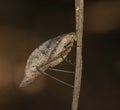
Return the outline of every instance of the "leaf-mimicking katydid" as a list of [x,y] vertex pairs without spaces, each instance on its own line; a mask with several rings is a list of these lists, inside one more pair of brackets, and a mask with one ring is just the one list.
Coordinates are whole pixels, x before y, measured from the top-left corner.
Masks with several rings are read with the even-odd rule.
[[25,87],[34,81],[36,77],[40,75],[40,74],[44,74],[62,83],[63,83],[68,86],[73,87],[73,86],[56,78],[52,76],[51,76],[45,72],[47,69],[55,67],[57,65],[63,61],[67,56],[71,50],[73,46],[75,39],[76,41],[76,36],[74,32],[71,32],[71,33],[60,35],[54,38],[48,40],[41,45],[32,52],[27,61],[25,69],[25,74],[24,78],[21,83],[20,86],[21,87]]

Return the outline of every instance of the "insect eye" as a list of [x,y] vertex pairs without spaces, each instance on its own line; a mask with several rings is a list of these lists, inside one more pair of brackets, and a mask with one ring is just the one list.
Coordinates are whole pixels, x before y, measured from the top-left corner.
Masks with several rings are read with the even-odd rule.
[[65,48],[70,47],[68,46],[72,43],[70,42],[63,47]]

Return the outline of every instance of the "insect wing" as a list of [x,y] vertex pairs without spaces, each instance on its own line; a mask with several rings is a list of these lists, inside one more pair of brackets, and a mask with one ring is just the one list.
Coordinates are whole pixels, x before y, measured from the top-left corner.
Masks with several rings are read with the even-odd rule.
[[[40,71],[39,73],[38,68],[43,71],[47,70],[49,67],[53,67],[57,65],[64,60],[62,59],[65,58],[71,50],[71,48],[73,45],[73,44],[75,37],[75,33],[70,33],[68,34],[64,34],[52,39],[48,40],[41,45],[32,52],[27,61],[25,71],[25,76],[21,84],[20,83],[20,87],[24,87],[33,82],[36,76],[37,77],[40,73]],[[65,47],[68,46],[67,48]],[[61,58],[62,57],[64,58]]]

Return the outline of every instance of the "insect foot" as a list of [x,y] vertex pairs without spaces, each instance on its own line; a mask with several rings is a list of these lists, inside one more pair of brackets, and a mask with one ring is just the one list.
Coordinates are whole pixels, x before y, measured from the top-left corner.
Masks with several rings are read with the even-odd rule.
[[71,32],[71,33],[60,35],[54,38],[48,40],[41,45],[32,52],[27,61],[25,69],[25,76],[19,87],[25,87],[34,81],[36,77],[37,77],[41,74],[42,74],[39,70],[38,72],[38,68],[43,72],[44,72],[49,68],[54,67],[62,62],[67,56],[70,52],[73,46],[73,44],[76,38],[76,36],[74,32]]

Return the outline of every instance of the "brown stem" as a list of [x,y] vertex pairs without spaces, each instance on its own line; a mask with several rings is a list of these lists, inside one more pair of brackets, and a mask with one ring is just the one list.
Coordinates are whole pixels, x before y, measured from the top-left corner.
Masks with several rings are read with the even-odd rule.
[[76,60],[76,70],[74,84],[73,97],[72,106],[72,110],[77,110],[78,108],[79,99],[80,93],[81,84],[82,72],[82,44],[83,28],[83,20],[84,4],[84,0],[75,0],[76,17],[76,31],[77,41],[77,45]]

